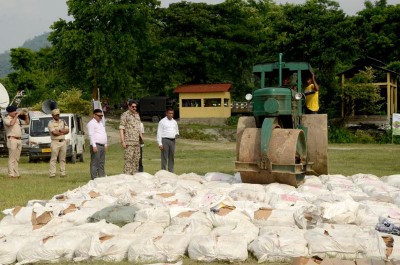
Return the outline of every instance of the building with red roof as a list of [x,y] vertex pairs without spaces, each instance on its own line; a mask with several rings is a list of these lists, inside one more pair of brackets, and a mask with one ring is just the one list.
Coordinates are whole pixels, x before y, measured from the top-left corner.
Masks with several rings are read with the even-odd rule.
[[226,118],[231,117],[231,99],[230,90],[233,84],[225,83],[220,84],[199,84],[181,85],[175,88],[173,93],[179,93],[179,104],[180,120],[189,122],[195,119],[197,122],[203,120],[208,124],[225,122]]

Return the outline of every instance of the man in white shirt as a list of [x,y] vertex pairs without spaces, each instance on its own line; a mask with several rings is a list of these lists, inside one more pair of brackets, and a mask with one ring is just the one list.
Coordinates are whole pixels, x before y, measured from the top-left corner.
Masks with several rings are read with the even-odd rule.
[[102,121],[103,115],[102,111],[99,109],[95,109],[93,112],[93,119],[88,122],[87,126],[87,130],[90,142],[90,152],[91,156],[90,169],[91,179],[93,180],[98,177],[102,177],[106,176],[104,167],[105,163],[105,154],[108,149],[107,144],[107,136],[106,132],[105,127]]
[[168,172],[174,172],[174,162],[175,144],[175,140],[179,135],[179,131],[177,122],[173,118],[174,114],[174,110],[170,107],[166,112],[166,117],[161,119],[158,125],[157,136],[157,140],[159,147],[161,151],[161,169],[166,170],[168,162]]

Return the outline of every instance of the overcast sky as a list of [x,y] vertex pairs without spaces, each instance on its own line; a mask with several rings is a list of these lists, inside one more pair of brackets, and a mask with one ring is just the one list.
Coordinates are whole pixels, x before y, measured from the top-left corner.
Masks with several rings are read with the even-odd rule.
[[[44,33],[50,31],[49,26],[60,18],[68,19],[66,0],[0,0],[0,53],[10,49],[21,46],[26,40],[31,39]],[[347,14],[352,15],[364,8],[364,0],[336,0]],[[306,0],[275,0],[276,3],[304,3]],[[220,3],[224,0],[191,0],[195,2]],[[170,2],[179,2],[179,0],[161,0],[162,6],[166,7]],[[388,0],[388,4],[400,4],[400,0]]]

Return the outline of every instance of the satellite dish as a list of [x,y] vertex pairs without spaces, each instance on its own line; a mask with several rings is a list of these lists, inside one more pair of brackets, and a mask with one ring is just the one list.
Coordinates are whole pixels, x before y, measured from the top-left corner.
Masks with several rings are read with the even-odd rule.
[[245,97],[246,100],[249,101],[252,99],[252,94],[248,93],[250,94],[246,94]]
[[9,96],[7,91],[4,86],[0,83],[0,108],[1,108],[5,109],[9,104]]

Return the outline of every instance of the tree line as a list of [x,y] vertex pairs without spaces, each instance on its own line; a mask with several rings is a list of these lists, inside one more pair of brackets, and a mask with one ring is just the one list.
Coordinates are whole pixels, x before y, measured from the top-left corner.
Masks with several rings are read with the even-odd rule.
[[79,89],[85,99],[97,98],[97,93],[110,98],[112,103],[148,95],[172,95],[172,91],[177,85],[197,83],[233,83],[232,96],[234,100],[243,100],[245,94],[253,91],[252,66],[257,63],[276,61],[278,53],[284,53],[284,61],[309,61],[314,68],[321,91],[320,96],[322,111],[334,116],[340,113],[340,92],[337,74],[351,66],[352,62],[361,57],[370,56],[388,64],[391,70],[400,72],[400,5],[388,5],[386,0],[365,1],[365,8],[353,16],[346,15],[337,2],[329,0],[308,0],[303,4],[277,4],[271,0],[228,0],[219,4],[193,3],[182,1],[163,8],[157,0],[68,0],[67,5],[72,21],[59,20],[53,23],[48,39],[53,46],[36,51],[24,48],[11,49],[11,63],[14,71],[1,81],[12,93],[24,89],[27,96],[24,104],[31,105],[49,98],[55,98],[64,90]]

